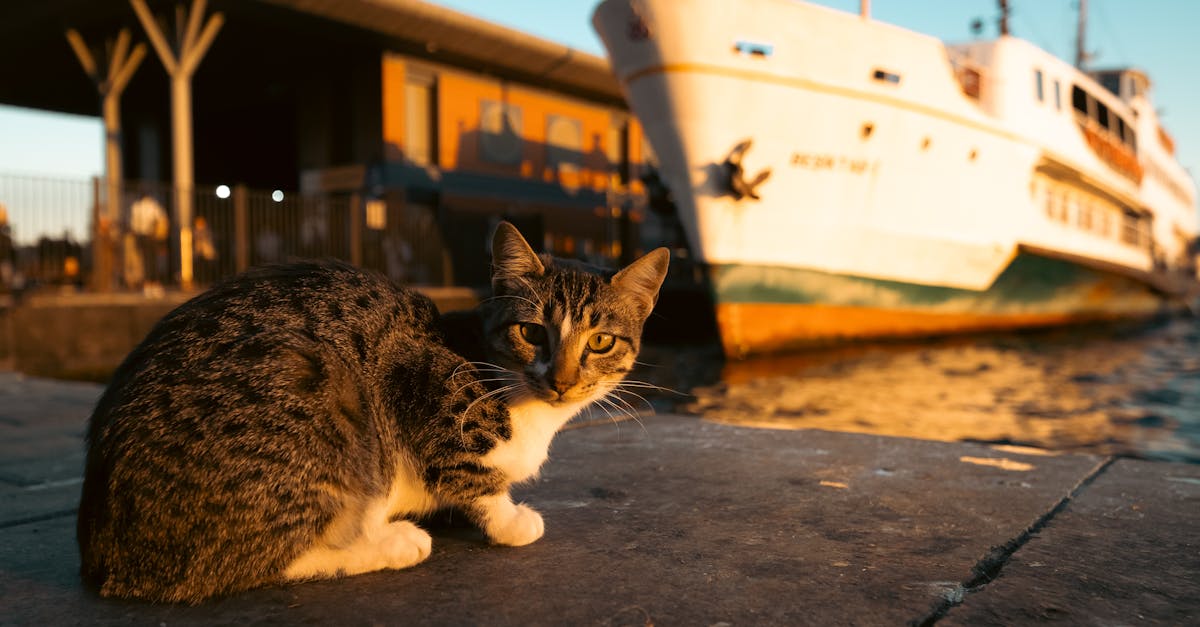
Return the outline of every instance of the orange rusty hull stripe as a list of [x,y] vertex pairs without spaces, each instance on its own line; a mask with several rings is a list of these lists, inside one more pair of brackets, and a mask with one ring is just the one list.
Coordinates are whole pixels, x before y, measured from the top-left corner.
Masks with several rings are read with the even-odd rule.
[[[832,344],[840,341],[885,338],[926,337],[964,333],[1054,326],[1074,323],[1136,317],[1140,314],[1070,313],[977,314],[967,313],[940,313],[811,304],[765,303],[723,303],[716,306],[717,320],[726,355],[733,357],[781,352],[793,348]],[[1155,310],[1144,311],[1145,316],[1155,315]]]

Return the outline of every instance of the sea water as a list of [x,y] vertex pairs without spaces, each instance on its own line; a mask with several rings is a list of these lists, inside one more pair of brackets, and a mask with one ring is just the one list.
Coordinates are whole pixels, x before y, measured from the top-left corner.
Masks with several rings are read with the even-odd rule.
[[687,393],[671,409],[716,421],[763,428],[835,430],[952,441],[972,441],[1036,447],[1049,450],[1109,454],[1198,463],[1200,459],[1200,319],[1178,318],[1152,325],[1079,327],[1036,333],[980,336],[904,344],[862,345],[776,357],[729,362],[716,366],[684,351],[660,351],[672,376],[658,375],[663,384]]

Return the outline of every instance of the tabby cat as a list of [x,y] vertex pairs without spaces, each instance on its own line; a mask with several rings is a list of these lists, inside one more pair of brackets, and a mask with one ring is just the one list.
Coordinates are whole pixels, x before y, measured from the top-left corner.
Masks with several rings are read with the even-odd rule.
[[340,262],[310,262],[255,269],[203,293],[167,315],[119,367],[89,420],[86,470],[77,524],[83,578],[107,596],[187,603],[264,585],[412,566],[431,554],[431,536],[411,520],[444,507],[463,511],[494,543],[519,547],[543,535],[543,520],[535,510],[511,500],[510,485],[536,477],[554,433],[585,407],[613,392],[634,364],[643,324],[654,304],[669,262],[666,249],[655,250],[615,274],[590,271],[578,264],[535,254],[513,225],[501,223],[493,239],[493,296],[470,313],[441,316],[427,297]]

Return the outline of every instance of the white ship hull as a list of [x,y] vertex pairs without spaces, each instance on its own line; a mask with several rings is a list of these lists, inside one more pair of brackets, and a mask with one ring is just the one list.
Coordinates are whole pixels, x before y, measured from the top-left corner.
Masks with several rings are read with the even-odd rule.
[[[1196,233],[1193,183],[1159,142],[1152,108],[1141,95],[1125,103],[1088,77],[1028,43],[1011,37],[952,49],[933,38],[849,14],[790,0],[608,0],[598,8],[593,22],[609,50],[615,72],[659,159],[661,176],[671,190],[694,256],[710,269],[723,339],[730,354],[776,350],[815,340],[944,332],[1059,322],[1155,312],[1163,306],[1161,273],[1193,272],[1188,245]],[[1053,294],[1021,294],[1011,275],[1018,258],[1046,255],[1089,268]],[[1100,127],[1101,150],[1085,135],[1086,117],[1071,108],[1072,87],[1076,85],[1141,131],[1141,146],[1122,142],[1124,129]],[[770,175],[743,197],[730,186],[731,160],[742,168],[732,175],[750,181],[768,169]],[[1155,163],[1151,175],[1130,169],[1128,160],[1135,150]],[[1042,81],[1041,98],[1034,91],[1035,75]],[[735,146],[751,141],[738,160]]]

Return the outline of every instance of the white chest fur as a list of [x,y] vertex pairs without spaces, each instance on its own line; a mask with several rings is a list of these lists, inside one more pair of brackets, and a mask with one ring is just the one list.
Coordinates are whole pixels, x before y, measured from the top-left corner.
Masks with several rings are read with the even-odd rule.
[[511,482],[520,482],[537,476],[540,467],[547,457],[550,443],[555,434],[575,415],[581,410],[586,403],[580,403],[555,407],[536,400],[529,400],[509,406],[512,429],[512,437],[506,442],[499,442],[482,460],[483,464],[503,470]]

